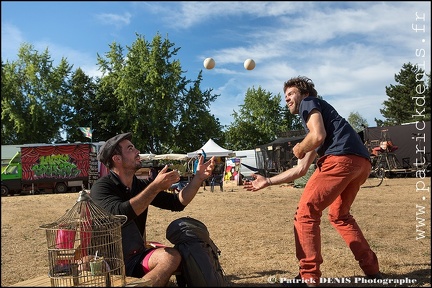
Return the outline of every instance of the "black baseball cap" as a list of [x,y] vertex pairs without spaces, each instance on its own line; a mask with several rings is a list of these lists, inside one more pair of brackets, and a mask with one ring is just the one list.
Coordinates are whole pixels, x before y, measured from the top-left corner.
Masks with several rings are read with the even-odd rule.
[[104,164],[107,165],[108,161],[112,155],[115,149],[119,142],[126,139],[127,140],[131,140],[132,138],[132,132],[128,132],[126,133],[119,134],[109,139],[102,145],[100,149],[97,157],[99,161],[100,161]]

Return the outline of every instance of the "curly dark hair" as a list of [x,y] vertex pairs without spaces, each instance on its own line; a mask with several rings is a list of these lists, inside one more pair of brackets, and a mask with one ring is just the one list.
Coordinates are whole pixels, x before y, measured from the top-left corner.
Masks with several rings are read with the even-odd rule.
[[285,94],[286,89],[290,87],[295,87],[299,90],[301,95],[303,95],[307,94],[310,96],[317,97],[317,92],[314,87],[315,86],[313,82],[310,78],[303,76],[297,76],[299,77],[292,78],[285,82],[284,83],[284,88],[283,90]]

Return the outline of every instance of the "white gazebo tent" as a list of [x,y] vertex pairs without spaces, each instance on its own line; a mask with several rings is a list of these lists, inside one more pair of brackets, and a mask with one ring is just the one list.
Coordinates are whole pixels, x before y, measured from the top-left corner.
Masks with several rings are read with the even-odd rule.
[[[223,165],[222,169],[221,174],[217,173],[217,174],[215,172],[214,177],[216,177],[215,175],[217,175],[221,176],[219,178],[213,178],[216,179],[222,178],[218,181],[223,181],[223,178],[225,174],[226,159],[235,155],[232,150],[226,149],[218,145],[214,140],[210,139],[209,139],[206,144],[205,144],[199,149],[195,151],[187,153],[188,158],[193,158],[198,156],[198,154],[202,153],[202,150],[204,150],[207,159],[213,157],[213,156],[218,157],[223,157]],[[217,184],[218,185],[222,183],[224,182]]]
[[223,148],[211,139],[209,139],[206,144],[205,144],[199,149],[195,151],[187,153],[187,157],[191,158],[196,157],[197,157],[200,152],[201,154],[203,149],[206,154],[206,157],[209,158],[213,156],[220,157],[228,157],[232,155],[233,155],[233,150],[230,150]]

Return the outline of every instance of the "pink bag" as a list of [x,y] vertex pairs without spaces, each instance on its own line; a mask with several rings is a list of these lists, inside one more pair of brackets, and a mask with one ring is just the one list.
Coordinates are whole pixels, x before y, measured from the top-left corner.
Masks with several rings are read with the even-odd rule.
[[[58,249],[70,250],[74,249],[75,240],[76,232],[75,230],[65,229],[61,229],[56,231],[55,247]],[[73,262],[73,257],[71,258],[67,256],[69,252],[66,251],[62,252],[58,255],[57,263],[61,266],[67,265]]]
[[57,231],[56,238],[56,248],[61,249],[73,249],[75,240],[76,232],[75,230],[74,230],[61,229]]

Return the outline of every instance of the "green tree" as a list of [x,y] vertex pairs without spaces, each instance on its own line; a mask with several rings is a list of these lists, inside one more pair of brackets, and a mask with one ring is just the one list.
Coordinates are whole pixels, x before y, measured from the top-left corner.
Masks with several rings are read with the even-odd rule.
[[358,132],[363,131],[365,127],[368,127],[368,124],[366,119],[364,118],[356,111],[357,112],[351,112],[349,115],[347,120],[357,133]]
[[[158,32],[151,42],[146,41],[144,37],[138,34],[135,42],[128,48],[125,56],[123,47],[115,43],[110,45],[110,51],[102,58],[98,53],[98,63],[103,74],[100,79],[96,99],[103,108],[99,110],[95,128],[100,132],[94,135],[100,140],[104,140],[117,133],[129,131],[133,133],[134,141],[137,148],[144,153],[150,152],[158,154],[165,153],[191,151],[186,149],[192,147],[199,147],[212,135],[216,133],[208,128],[220,129],[220,123],[209,112],[210,103],[216,99],[218,95],[211,95],[211,91],[202,92],[200,88],[201,71],[196,81],[187,80],[183,75],[180,61],[173,59],[180,48],[176,48],[168,39],[163,39]],[[183,137],[190,137],[184,142]],[[201,135],[199,137],[190,135]]]
[[202,80],[202,71],[200,71],[198,77],[187,90],[184,94],[180,95],[181,98],[177,109],[179,110],[179,120],[177,130],[179,136],[173,147],[173,151],[181,151],[188,152],[197,150],[211,138],[218,143],[224,143],[224,136],[223,129],[217,117],[210,113],[210,103],[214,101],[219,95],[212,94],[212,89],[201,91],[200,84]]
[[110,50],[105,53],[105,59],[97,53],[97,60],[102,76],[97,79],[97,88],[95,101],[99,107],[95,112],[97,121],[93,122],[95,129],[93,136],[94,141],[104,141],[118,133],[127,132],[128,128],[122,129],[118,113],[118,108],[121,104],[121,102],[116,95],[117,88],[122,78],[122,71],[124,64],[123,47],[114,42],[109,45]]
[[395,81],[400,84],[394,85],[386,86],[386,93],[389,99],[383,102],[384,109],[380,109],[381,114],[384,116],[385,120],[375,119],[377,126],[392,126],[415,121],[425,121],[430,120],[431,111],[430,92],[430,75],[426,74],[424,70],[413,64],[409,63],[403,65],[399,73],[395,75]]
[[228,127],[225,134],[226,138],[226,145],[235,150],[243,150],[252,149],[259,145],[267,143],[274,140],[280,135],[281,131],[287,131],[292,123],[293,117],[286,108],[281,107],[281,98],[280,94],[276,95],[266,91],[259,86],[257,90],[253,87],[247,90],[245,95],[244,104],[240,105],[239,112],[233,111],[232,115],[234,120]]
[[[284,104],[282,108],[283,120],[281,130],[279,134],[279,137],[291,137],[303,135],[305,134],[305,131],[300,118],[299,115],[291,114],[288,107]],[[322,99],[320,95],[317,96]]]
[[24,43],[20,48],[18,54],[18,60],[2,64],[2,79],[1,77],[2,95],[1,101],[2,109],[2,144],[44,143],[57,142],[62,140],[61,133],[66,113],[69,108],[66,104],[65,100],[70,96],[69,91],[69,77],[71,72],[72,66],[68,64],[65,58],[61,59],[58,66],[54,66],[50,55],[47,48],[42,54],[37,52],[32,45]]
[[96,115],[98,114],[98,110],[100,109],[95,101],[96,97],[97,85],[93,78],[86,75],[82,69],[78,68],[72,75],[70,83],[70,97],[66,100],[70,109],[66,112],[64,122],[64,131],[66,135],[66,142],[77,142],[75,141],[87,142],[91,140],[85,137],[83,133],[77,127],[92,127],[93,120],[96,122]]

